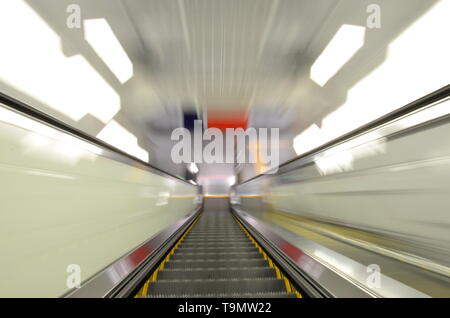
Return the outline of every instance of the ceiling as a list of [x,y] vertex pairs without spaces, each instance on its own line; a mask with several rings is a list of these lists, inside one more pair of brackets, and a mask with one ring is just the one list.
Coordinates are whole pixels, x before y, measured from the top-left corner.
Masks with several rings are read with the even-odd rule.
[[300,1],[296,0],[230,0],[226,1],[216,0],[129,0],[64,0],[56,2],[51,0],[34,0],[27,2],[39,11],[65,40],[77,41],[75,33],[65,27],[67,4],[76,3],[80,4],[82,19],[105,18],[111,27],[133,63],[135,77],[120,88],[126,106],[135,117],[142,118],[161,105],[191,104],[201,108],[217,107],[221,109],[230,108],[246,109],[255,105],[269,106],[282,103],[290,93],[296,82],[296,74],[301,58],[320,26],[338,2],[333,0]]
[[[250,127],[278,127],[285,146],[281,153],[282,162],[296,156],[292,148],[292,139],[313,124],[320,126],[324,118],[346,103],[349,90],[386,60],[390,43],[438,1],[433,0],[178,0],[24,0],[60,38],[62,50],[67,57],[82,56],[120,97],[120,111],[113,117],[137,137],[139,145],[150,152],[150,161],[168,170],[166,157],[170,152],[170,131],[182,124],[183,106],[197,109],[200,117],[207,118],[207,113],[212,110],[248,112]],[[343,24],[366,26],[367,6],[375,2],[382,7],[383,28],[366,30],[364,46],[339,71],[323,88],[310,79],[311,66]],[[82,20],[105,19],[133,64],[133,76],[123,84],[86,41],[83,28],[71,29],[66,26],[69,4],[79,4]],[[103,129],[104,123],[92,118],[75,122],[61,115],[62,119],[94,135]],[[435,52],[420,46],[411,52],[419,56]],[[18,94],[20,98],[39,107],[39,102]],[[412,96],[404,95],[395,106],[399,107]],[[362,97],[351,106],[359,107]],[[0,89],[9,93],[8,88],[0,84]],[[382,103],[390,99],[389,94],[379,95],[386,96]],[[432,30],[437,35],[445,31]]]
[[298,57],[308,45],[318,26],[327,15],[336,2],[327,0],[323,1],[297,1],[248,0],[214,1],[208,0],[178,1],[123,1],[124,6],[134,22],[135,29],[143,47],[151,53],[146,61],[152,74],[156,78],[155,85],[156,89],[164,99],[183,102],[191,102],[202,106],[226,108],[238,107],[246,108],[257,100],[265,104],[273,104],[289,94]]

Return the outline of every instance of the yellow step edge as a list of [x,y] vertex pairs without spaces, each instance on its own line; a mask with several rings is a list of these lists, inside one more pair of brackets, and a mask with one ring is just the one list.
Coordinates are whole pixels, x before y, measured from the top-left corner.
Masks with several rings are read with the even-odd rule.
[[143,286],[134,297],[136,298],[141,297],[147,295],[148,288],[150,283],[156,281],[157,279],[158,272],[164,268],[165,263],[169,261],[171,256],[181,243],[182,241],[199,219],[199,215],[196,218],[186,231],[183,234],[168,253],[164,259],[155,270],[151,275],[149,279],[145,282]]
[[[283,279],[285,286],[287,293],[294,293],[297,298],[302,298],[302,296],[292,285],[288,279],[274,263],[271,258],[267,255],[259,244],[255,241],[253,237],[245,228],[237,218],[233,214],[233,217],[238,224],[247,236],[259,251],[266,260],[268,261],[269,267],[274,268],[276,273],[276,278]],[[165,263],[169,261],[170,257],[182,242],[185,237],[196,223],[200,217],[198,216],[189,227],[169,252],[161,263],[146,282],[144,285],[134,297],[136,298],[141,297],[147,295],[148,288],[150,283],[156,281],[159,270],[165,269],[164,268]]]
[[270,267],[275,269],[276,274],[277,278],[283,279],[287,293],[294,293],[297,298],[302,298],[302,296],[292,285],[288,279],[274,263],[270,257],[266,254],[262,248],[256,241],[252,236],[241,223],[233,214],[233,217],[237,223],[238,223],[241,228],[258,249],[264,258],[264,259],[268,260],[269,266]]

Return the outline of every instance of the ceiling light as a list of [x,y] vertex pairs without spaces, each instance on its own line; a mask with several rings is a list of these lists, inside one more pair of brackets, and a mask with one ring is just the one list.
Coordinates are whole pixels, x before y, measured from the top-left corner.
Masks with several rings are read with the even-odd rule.
[[344,24],[339,29],[320,55],[313,64],[310,71],[310,78],[320,86],[324,86],[328,81],[332,77],[341,69],[364,44],[365,30],[364,26],[348,25]]
[[128,80],[133,76],[133,65],[108,23],[105,19],[101,18],[102,19],[90,19],[84,21],[84,35],[85,39],[99,56],[116,76],[122,84]]

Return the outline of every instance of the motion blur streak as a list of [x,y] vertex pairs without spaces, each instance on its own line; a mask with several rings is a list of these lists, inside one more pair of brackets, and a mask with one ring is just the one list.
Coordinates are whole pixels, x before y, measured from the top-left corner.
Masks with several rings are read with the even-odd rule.
[[[450,297],[450,40],[450,0],[0,0],[0,297],[272,297],[293,298],[324,297]],[[186,142],[170,138],[180,130],[187,135]],[[224,134],[238,128],[238,136]]]

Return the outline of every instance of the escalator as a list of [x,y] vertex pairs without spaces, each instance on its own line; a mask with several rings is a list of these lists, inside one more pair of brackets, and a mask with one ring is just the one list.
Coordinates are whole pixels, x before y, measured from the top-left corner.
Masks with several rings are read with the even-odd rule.
[[206,209],[185,232],[139,291],[136,297],[149,297],[154,298],[177,297],[189,298],[194,297],[247,298],[290,298],[301,297],[301,295],[245,229],[234,217],[228,209]]

